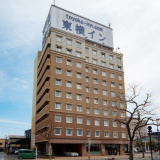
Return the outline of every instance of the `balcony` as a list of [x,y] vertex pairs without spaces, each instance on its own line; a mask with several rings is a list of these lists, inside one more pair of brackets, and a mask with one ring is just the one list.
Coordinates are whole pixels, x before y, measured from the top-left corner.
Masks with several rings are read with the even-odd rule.
[[43,120],[35,126],[35,130],[36,132],[46,127],[48,127],[49,123],[48,125],[48,118],[47,118]]
[[49,105],[46,105],[36,116],[35,120],[36,122],[43,116],[49,114]]

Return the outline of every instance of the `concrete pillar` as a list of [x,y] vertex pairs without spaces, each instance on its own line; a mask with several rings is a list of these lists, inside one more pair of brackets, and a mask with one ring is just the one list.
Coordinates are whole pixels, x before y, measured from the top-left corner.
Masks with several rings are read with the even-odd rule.
[[103,144],[101,144],[101,156],[105,156],[105,145]]
[[87,156],[86,151],[86,144],[82,144],[82,153],[81,151],[82,156]]
[[46,154],[49,154],[49,145],[47,141],[46,144]]
[[120,155],[124,155],[125,153],[123,151],[123,144],[120,144]]

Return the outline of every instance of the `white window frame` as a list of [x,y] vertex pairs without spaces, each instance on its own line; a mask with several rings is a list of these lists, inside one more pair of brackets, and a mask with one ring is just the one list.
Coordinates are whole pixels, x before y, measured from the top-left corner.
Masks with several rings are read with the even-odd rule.
[[[83,136],[83,130],[81,129],[77,129],[77,136],[82,136]],[[78,131],[81,131],[82,134],[80,135],[78,133]]]
[[118,126],[117,122],[113,121],[113,127],[117,127]]
[[[66,129],[66,136],[72,136],[72,129]],[[71,134],[67,134],[67,130],[70,130],[71,132]]]
[[[100,137],[100,131],[95,131],[95,136],[96,137]],[[99,133],[99,135],[96,134],[97,133]]]
[[66,123],[72,123],[72,118],[73,120],[72,116],[66,116]]
[[[72,108],[72,105],[70,104],[66,104],[66,110],[70,110],[71,112]],[[70,106],[70,109],[68,109],[68,106]]]
[[[72,71],[71,70],[67,70],[66,73],[67,76],[72,76]],[[69,74],[68,75],[68,73],[69,73]]]
[[72,82],[70,81],[66,81],[66,87],[72,88]]
[[106,96],[107,96],[107,90],[103,90],[103,95]]
[[81,117],[77,117],[77,124],[83,124],[83,118]]
[[82,74],[79,72],[77,72],[76,77],[81,79],[82,78]]
[[95,127],[96,126],[100,126],[100,120],[94,120]]
[[[108,110],[104,110],[104,112],[103,110],[104,116],[108,116]],[[105,112],[106,112],[106,113],[105,114]]]
[[122,132],[122,138],[126,138],[126,133],[124,132]]
[[67,60],[67,65],[72,66],[72,61],[71,60]]
[[[58,63],[62,63],[62,58],[60,57],[56,57],[56,62]],[[60,60],[60,61],[59,62],[59,60]]]
[[[104,131],[104,137],[107,137],[105,138],[109,137],[109,132],[108,131]],[[108,133],[108,136],[105,135],[105,133]]]
[[82,94],[77,94],[77,100],[82,100]]
[[57,36],[57,40],[58,42],[62,42],[62,37],[61,36]]
[[[61,97],[61,91],[56,90],[55,93],[55,97]],[[58,96],[57,94],[58,92]]]
[[[113,138],[118,138],[118,132],[113,132]],[[115,136],[115,134],[116,134],[116,135]]]
[[[62,69],[60,68],[56,68],[56,74],[62,74]],[[60,72],[60,73],[57,72],[61,71]]]
[[94,109],[94,113],[95,115],[99,115],[99,109]]
[[77,112],[82,112],[82,106],[81,105],[77,105]]
[[104,126],[107,127],[109,126],[109,121],[108,120],[104,120]]
[[76,67],[78,68],[82,68],[82,63],[80,62],[76,62]]
[[[56,128],[54,130],[54,134],[57,135],[61,135],[61,130],[60,128]],[[60,132],[59,134],[56,134],[56,129],[58,129]]]
[[91,121],[92,120],[88,119],[87,118],[86,125],[91,125]]
[[82,84],[81,83],[77,83],[77,89],[82,89]]
[[[59,79],[56,79],[56,85],[61,86],[63,84],[61,82],[63,81]],[[59,82],[60,82],[60,83],[59,84]]]
[[72,40],[68,39],[67,40],[67,45],[72,45]]
[[110,78],[115,78],[115,77],[114,73],[110,73]]
[[61,109],[61,103],[57,102],[55,102],[55,109]]
[[68,99],[72,99],[72,93],[70,92],[66,92],[66,98]]
[[[55,122],[61,122],[61,115],[55,115]],[[58,117],[59,117],[59,118],[58,119]]]

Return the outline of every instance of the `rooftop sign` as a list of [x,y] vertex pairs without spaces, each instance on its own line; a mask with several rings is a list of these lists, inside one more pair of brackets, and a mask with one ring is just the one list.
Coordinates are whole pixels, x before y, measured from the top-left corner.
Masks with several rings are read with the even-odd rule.
[[42,47],[44,44],[50,28],[52,27],[57,29],[62,30],[67,32],[84,38],[90,40],[94,42],[100,43],[111,48],[113,48],[113,42],[112,29],[108,27],[93,21],[78,15],[60,8],[52,5],[45,24],[43,31],[43,34]]

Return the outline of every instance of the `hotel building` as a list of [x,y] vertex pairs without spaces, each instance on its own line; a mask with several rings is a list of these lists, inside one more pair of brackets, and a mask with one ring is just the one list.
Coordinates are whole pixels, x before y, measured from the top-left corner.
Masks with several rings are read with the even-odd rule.
[[49,131],[53,126],[53,131],[50,139],[52,151],[55,155],[63,155],[64,152],[72,150],[78,153],[82,156],[86,156],[88,149],[88,138],[91,142],[91,155],[122,155],[128,143],[128,138],[127,131],[124,125],[119,124],[114,121],[115,117],[122,118],[126,117],[126,113],[118,111],[115,106],[125,108],[126,106],[121,102],[116,100],[116,95],[125,96],[123,64],[123,54],[114,51],[113,46],[113,42],[112,29],[108,26],[103,25],[58,7],[52,5],[49,12],[43,31],[42,51],[38,51],[34,64],[33,104],[32,113],[32,141],[34,141],[34,134],[35,136],[35,144],[42,153],[48,153],[48,140],[42,137],[41,133]]

